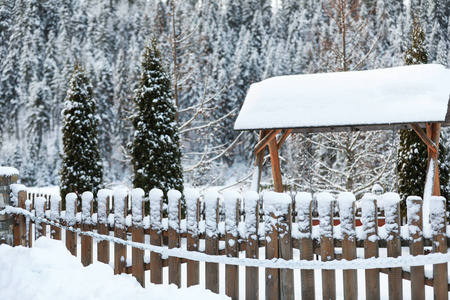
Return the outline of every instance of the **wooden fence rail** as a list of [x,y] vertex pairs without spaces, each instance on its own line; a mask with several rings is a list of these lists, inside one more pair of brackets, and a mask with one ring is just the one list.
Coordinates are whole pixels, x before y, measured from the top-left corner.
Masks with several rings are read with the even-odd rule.
[[[161,190],[153,189],[148,195],[150,209],[148,215],[144,215],[145,192],[139,188],[129,192],[120,188],[116,191],[100,190],[96,196],[89,192],[81,194],[81,212],[77,214],[77,203],[79,196],[73,193],[67,195],[65,201],[66,210],[61,213],[61,200],[59,196],[29,197],[24,189],[17,189],[17,206],[27,209],[26,200],[35,202],[32,211],[36,216],[67,226],[63,235],[59,226],[49,226],[50,230],[46,232],[47,225],[41,220],[35,222],[35,238],[47,235],[55,240],[65,238],[66,246],[73,255],[78,255],[77,236],[69,227],[78,228],[83,232],[94,232],[109,236],[112,232],[114,237],[127,241],[130,234],[133,242],[142,243],[146,241],[155,246],[164,246],[170,249],[182,248],[192,252],[203,252],[210,255],[224,255],[228,257],[244,257],[259,260],[260,253],[264,253],[265,259],[281,258],[285,260],[333,260],[380,257],[380,247],[386,247],[385,257],[398,257],[402,255],[401,246],[409,246],[412,255],[447,252],[445,198],[432,196],[431,225],[422,223],[422,200],[418,197],[407,198],[408,218],[408,230],[401,230],[399,211],[400,198],[397,194],[389,193],[383,195],[386,224],[380,227],[377,220],[377,196],[367,193],[361,200],[361,227],[355,226],[355,196],[349,193],[342,193],[336,199],[330,193],[320,193],[315,196],[318,204],[319,225],[314,226],[312,222],[312,194],[298,193],[293,200],[289,195],[270,192],[259,195],[253,192],[246,193],[243,197],[238,192],[228,192],[223,196],[212,190],[202,196],[195,190],[187,189],[184,194],[172,190],[165,196]],[[299,278],[295,278],[292,269],[265,269],[265,287],[259,286],[259,267],[245,266],[245,286],[239,284],[239,267],[235,265],[225,265],[225,293],[233,299],[239,299],[239,291],[245,289],[245,299],[258,299],[260,289],[265,288],[266,299],[294,299],[295,289],[300,288],[303,299],[314,299],[316,289],[321,289],[324,299],[336,299],[336,290],[343,290],[344,299],[358,299],[358,270],[343,270],[343,287],[336,287],[336,270],[322,270],[322,282],[315,283],[314,270],[302,269]],[[131,259],[127,260],[127,245],[114,243],[113,258],[110,254],[110,241],[97,241],[97,261],[113,264],[115,273],[131,273],[141,285],[145,286],[145,271],[150,270],[149,282],[163,284],[163,268],[168,268],[168,283],[173,283],[180,287],[184,275],[188,286],[197,285],[201,281],[200,262],[171,256],[165,257],[151,250],[149,260],[144,258],[145,250],[132,248]],[[365,270],[365,293],[367,299],[380,299],[380,273],[388,273],[389,299],[403,299],[402,279],[411,280],[411,294],[413,299],[425,299],[425,285],[433,285],[436,299],[448,299],[448,284],[447,263],[433,265],[433,278],[425,277],[423,266],[411,267],[410,272],[399,267]],[[16,245],[31,245],[31,219],[17,214],[14,224],[14,240]],[[208,290],[218,293],[220,282],[219,262],[205,262],[203,282]],[[94,237],[81,234],[81,262],[86,266],[94,261]],[[168,198],[167,218],[163,218],[163,198]],[[181,219],[181,201],[186,202],[186,219]],[[187,274],[183,274],[181,266],[186,263]],[[97,211],[93,212],[93,201],[97,201]],[[336,226],[333,219],[340,219],[340,226]],[[425,231],[423,226],[430,226],[431,230]],[[431,232],[432,236],[425,236],[423,232]]]

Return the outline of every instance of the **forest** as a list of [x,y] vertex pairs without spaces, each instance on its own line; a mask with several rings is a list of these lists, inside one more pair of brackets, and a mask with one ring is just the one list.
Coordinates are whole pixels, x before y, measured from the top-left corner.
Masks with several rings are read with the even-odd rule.
[[[256,133],[233,131],[234,122],[251,84],[273,76],[375,69],[405,65],[405,51],[411,42],[410,34],[415,17],[424,29],[428,63],[437,63],[449,67],[450,1],[344,0],[111,0],[0,0],[0,165],[10,165],[20,170],[22,183],[28,186],[58,185],[61,166],[62,112],[70,78],[77,63],[84,66],[91,80],[98,113],[98,139],[104,171],[104,185],[119,182],[130,183],[132,174],[129,144],[133,141],[134,130],[130,120],[135,112],[134,93],[139,84],[142,50],[154,38],[158,42],[172,85],[172,96],[177,109],[176,119],[180,135],[184,181],[190,186],[223,185],[251,179],[254,161],[253,148],[257,140]],[[387,192],[398,190],[399,136],[396,131],[381,132],[293,135],[281,152],[283,179],[290,189],[312,191],[350,191],[359,196],[379,183]],[[450,145],[447,128],[442,130],[443,146]],[[266,167],[266,180],[270,186],[270,167]]]

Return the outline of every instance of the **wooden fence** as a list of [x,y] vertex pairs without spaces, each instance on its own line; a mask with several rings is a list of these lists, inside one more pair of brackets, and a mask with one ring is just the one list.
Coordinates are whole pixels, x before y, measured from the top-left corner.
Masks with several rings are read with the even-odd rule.
[[[380,248],[386,248],[387,257],[398,257],[402,255],[402,246],[409,246],[411,256],[433,253],[446,253],[448,240],[446,233],[447,223],[444,197],[432,197],[429,230],[423,230],[422,217],[422,200],[418,197],[407,198],[408,215],[406,227],[402,229],[399,218],[399,198],[398,194],[388,193],[383,195],[385,224],[380,227],[378,221],[377,196],[367,193],[361,201],[361,226],[355,226],[355,197],[349,193],[342,193],[335,199],[330,193],[319,193],[315,195],[318,205],[319,225],[313,226],[310,193],[298,193],[293,200],[289,195],[270,192],[259,195],[253,192],[246,193],[242,196],[236,192],[229,192],[222,196],[213,190],[202,196],[195,190],[185,190],[184,195],[186,206],[186,218],[181,220],[181,208],[182,194],[176,191],[168,191],[167,218],[163,218],[163,192],[155,189],[148,194],[150,211],[148,216],[144,214],[145,194],[141,189],[114,191],[100,190],[96,198],[90,191],[81,194],[82,210],[77,214],[78,195],[72,193],[66,196],[66,210],[61,212],[61,200],[60,196],[42,197],[29,197],[24,189],[15,188],[15,204],[43,219],[36,219],[34,234],[31,219],[19,214],[14,217],[14,245],[31,246],[33,238],[47,235],[54,239],[62,239],[65,235],[65,243],[72,254],[77,255],[77,247],[81,247],[81,262],[86,266],[93,262],[94,240],[92,236],[81,234],[81,245],[77,245],[77,234],[68,228],[63,235],[60,226],[49,226],[50,232],[46,232],[47,227],[42,220],[49,220],[66,227],[80,228],[82,232],[92,232],[103,235],[111,235],[125,241],[130,234],[132,242],[143,243],[147,240],[153,246],[165,246],[171,249],[183,247],[187,251],[232,257],[244,257],[259,260],[260,252],[264,253],[266,260],[281,258],[288,261],[297,260],[311,261],[316,260],[329,261],[333,260],[380,257]],[[295,278],[293,269],[265,268],[265,287],[260,287],[258,279],[260,268],[253,266],[245,266],[245,286],[240,286],[238,265],[225,265],[225,293],[233,299],[238,299],[240,289],[245,289],[246,299],[258,299],[259,288],[265,288],[266,299],[294,299],[294,289],[301,289],[302,299],[315,299],[315,289],[321,287],[324,299],[336,299],[336,270],[322,269],[322,282],[315,282],[314,269],[301,269],[299,278]],[[164,256],[151,251],[149,261],[144,259],[144,249],[132,248],[131,264],[127,265],[127,245],[115,243],[113,256],[110,252],[110,240],[99,240],[97,246],[97,261],[113,264],[115,273],[131,273],[144,287],[145,283],[144,271],[150,270],[150,282],[158,284],[163,283],[163,268],[168,268],[168,281],[180,287],[182,276],[186,276],[187,286],[200,284],[200,261]],[[389,289],[389,299],[403,299],[402,279],[410,279],[412,299],[425,299],[425,285],[433,286],[435,299],[448,299],[448,278],[447,263],[433,265],[433,278],[425,277],[424,266],[412,266],[408,272],[400,267],[365,269],[365,293],[367,299],[380,299],[380,273],[388,273]],[[358,283],[357,270],[347,269],[343,271],[343,289],[345,299],[358,299]],[[219,293],[219,263],[205,262],[205,287],[215,293]],[[186,264],[187,273],[181,274],[181,264]],[[97,201],[97,211],[93,213],[93,201]],[[338,226],[334,225],[337,218],[340,222]]]

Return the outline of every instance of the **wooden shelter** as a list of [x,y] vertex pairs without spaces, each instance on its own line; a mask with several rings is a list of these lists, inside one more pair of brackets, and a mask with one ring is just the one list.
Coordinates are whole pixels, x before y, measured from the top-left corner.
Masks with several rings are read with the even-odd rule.
[[450,91],[450,72],[441,65],[416,65],[401,67],[364,71],[286,76],[276,77],[253,84],[250,88],[235,124],[235,130],[259,130],[259,140],[254,150],[258,169],[257,187],[258,189],[265,147],[269,147],[275,191],[282,193],[283,189],[278,151],[291,133],[299,132],[303,133],[407,129],[412,128],[428,147],[428,160],[433,162],[434,168],[428,168],[427,181],[433,182],[433,195],[440,195],[438,160],[438,147],[441,127],[450,125],[449,101]]

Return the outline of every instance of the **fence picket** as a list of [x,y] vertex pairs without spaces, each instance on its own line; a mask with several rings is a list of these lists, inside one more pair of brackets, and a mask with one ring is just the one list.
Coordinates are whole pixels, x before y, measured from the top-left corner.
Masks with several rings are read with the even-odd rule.
[[[127,211],[127,191],[124,189],[117,189],[114,193],[114,199],[113,197],[114,205],[114,224],[115,222],[114,231],[114,236],[121,239],[126,240],[126,234],[125,215]],[[126,269],[126,261],[127,255],[126,246],[121,244],[115,243],[114,246],[114,274],[125,273]]]
[[[291,217],[292,207],[291,200],[290,196],[286,197],[289,202],[285,203],[280,207],[279,212],[278,220],[279,250],[279,257],[285,260],[292,260],[293,256],[292,241],[291,233],[292,223]],[[295,295],[294,290],[294,275],[292,269],[279,269],[280,283],[280,299],[287,300],[293,300]]]
[[[213,190],[211,190],[206,193],[204,200],[205,202],[205,234],[206,232],[205,241],[205,253],[212,255],[219,255],[218,230],[217,225],[219,218],[219,193]],[[219,293],[219,266],[217,263],[205,262],[205,287],[215,293]]]
[[[149,194],[150,204],[150,244],[157,246],[162,246],[162,235],[161,237],[162,226],[161,222],[162,218],[162,206],[163,192],[158,189],[152,189]],[[162,258],[160,254],[151,251],[150,256],[150,279],[151,283],[158,284],[163,284],[162,271]]]
[[[379,257],[378,225],[376,196],[372,194],[365,194],[362,199],[362,221],[363,231],[365,235],[364,246],[364,258],[366,259],[374,257]],[[380,289],[379,284],[380,280],[379,275],[379,269],[367,269],[365,272],[365,278],[366,300],[380,300]]]
[[[296,203],[295,207],[297,212],[298,226],[300,234],[300,260],[314,260],[313,242],[311,238],[312,221],[311,212],[312,197],[310,193],[302,192],[296,195]],[[308,299],[315,300],[315,285],[314,270],[301,270],[301,279],[302,299]]]
[[[108,223],[109,207],[110,198],[111,190],[102,189],[97,192],[97,230],[99,234],[105,235],[109,235],[109,221]],[[110,247],[108,241],[99,241],[97,245],[97,260],[105,264],[109,264],[110,258]]]
[[[93,197],[92,192],[84,192],[82,195],[82,201],[81,224],[81,230],[85,232],[89,232],[93,230],[92,221]],[[81,261],[83,266],[87,266],[93,263],[93,241],[92,237],[85,235],[81,235]]]
[[[446,216],[445,197],[433,196],[430,200],[430,217],[433,240],[433,253],[447,253],[447,245],[446,228],[447,220]],[[434,300],[444,300],[448,299],[448,271],[447,262],[442,264],[437,264],[433,265]]]
[[[131,199],[132,207],[132,242],[145,243],[145,238],[143,224],[143,208],[145,192],[142,189],[138,188],[132,190],[132,195]],[[132,247],[132,274],[143,287],[145,287],[145,280],[144,257],[144,250]]]
[[[169,249],[178,248],[180,247],[181,240],[180,239],[180,231],[181,209],[181,192],[174,190],[168,190],[168,222],[169,244]],[[169,257],[169,284],[176,284],[180,289],[181,285],[181,259],[177,257]]]
[[[410,238],[410,254],[414,256],[420,255],[424,255],[423,229],[422,218],[422,208],[423,202],[420,197],[415,197],[411,196],[407,198],[407,213],[408,227]],[[425,300],[424,275],[424,266],[412,266],[411,269],[411,296],[412,300]]]
[[[35,209],[36,217],[43,218],[45,217],[45,213],[46,199],[43,197],[37,197],[35,201]],[[35,239],[37,239],[42,236],[46,236],[46,224],[38,221],[36,221],[35,226]]]
[[[234,191],[230,191],[224,195],[225,201],[225,244],[227,257],[238,257],[239,248],[238,237],[239,204],[240,195]],[[229,265],[225,265],[225,285],[226,283],[225,294],[235,300],[239,299],[239,266]]]
[[[258,234],[259,220],[259,196],[256,192],[252,191],[247,193],[244,195],[245,213],[245,222],[246,246],[246,258],[259,259],[259,238]],[[246,293],[246,299],[259,299],[259,269],[256,267],[246,267],[246,279],[245,283]]]
[[[198,251],[199,243],[198,229],[199,217],[199,195],[198,191],[191,189],[186,189],[184,193],[186,201],[186,219],[187,241],[187,251]],[[187,285],[188,287],[199,284],[199,261],[189,260],[187,262]]]
[[[51,195],[50,200],[50,220],[55,221],[53,222],[59,223],[60,219],[61,203],[61,197],[58,195]],[[60,228],[56,226],[52,226],[50,227],[51,233],[51,237],[52,239],[61,240],[61,228]]]

